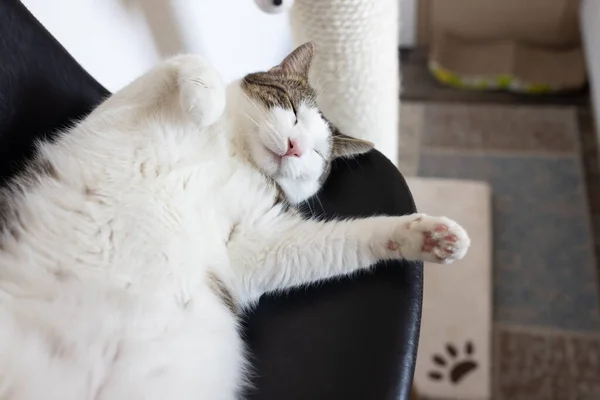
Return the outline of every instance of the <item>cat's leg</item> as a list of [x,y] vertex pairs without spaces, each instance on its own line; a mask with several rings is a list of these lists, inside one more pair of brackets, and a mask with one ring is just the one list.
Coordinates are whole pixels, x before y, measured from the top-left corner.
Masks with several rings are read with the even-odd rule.
[[182,111],[186,115],[201,128],[214,124],[224,112],[226,99],[226,87],[220,75],[212,65],[199,56],[191,55],[178,55],[164,61],[113,95],[97,108],[94,114],[100,114],[108,110],[115,112],[122,110],[128,115],[138,116],[132,110],[146,114],[161,114],[165,116],[173,116],[179,119]]
[[226,90],[225,85],[220,75],[215,68],[199,56],[193,55],[183,55],[172,58],[168,62],[176,68],[178,73],[177,77],[181,106],[186,113],[202,128],[213,124],[220,118],[224,111],[226,102]]
[[241,228],[232,237],[229,246],[230,257],[241,284],[241,295],[251,299],[265,292],[296,286],[340,275],[345,275],[370,266],[379,261],[393,259],[421,260],[445,264],[464,257],[470,244],[469,238],[464,229],[455,222],[445,217],[434,217],[422,214],[415,214],[401,217],[376,217],[361,219],[323,222],[284,215],[275,220],[252,225],[260,227]]

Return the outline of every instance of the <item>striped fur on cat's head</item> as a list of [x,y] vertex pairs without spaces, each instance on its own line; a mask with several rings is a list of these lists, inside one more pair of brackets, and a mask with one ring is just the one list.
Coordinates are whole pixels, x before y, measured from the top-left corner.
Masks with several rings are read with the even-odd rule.
[[315,50],[314,43],[305,43],[290,54],[277,66],[268,71],[253,73],[244,77],[240,83],[241,101],[238,112],[243,114],[239,117],[245,121],[245,133],[241,139],[255,165],[279,184],[292,204],[301,202],[317,192],[329,174],[332,160],[338,157],[350,157],[369,151],[374,147],[372,143],[343,135],[323,116],[316,103],[316,93],[308,81],[308,73]]

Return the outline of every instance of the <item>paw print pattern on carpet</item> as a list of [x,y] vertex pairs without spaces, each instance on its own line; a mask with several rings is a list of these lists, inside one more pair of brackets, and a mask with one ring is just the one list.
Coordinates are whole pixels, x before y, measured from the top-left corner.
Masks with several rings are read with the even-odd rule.
[[446,346],[446,355],[436,354],[432,355],[432,362],[436,365],[436,369],[429,372],[428,377],[435,381],[448,380],[454,384],[458,384],[467,376],[476,369],[478,365],[476,361],[472,359],[474,352],[474,347],[471,341],[466,341],[463,354],[460,354],[455,345],[448,343]]

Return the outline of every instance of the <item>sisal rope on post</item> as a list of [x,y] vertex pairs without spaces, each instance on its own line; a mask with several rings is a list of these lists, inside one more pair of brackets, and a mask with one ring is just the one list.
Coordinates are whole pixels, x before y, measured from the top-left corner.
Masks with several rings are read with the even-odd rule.
[[311,40],[317,47],[316,56],[311,67],[310,80],[318,92],[318,104],[324,113],[342,132],[354,137],[370,141],[396,165],[398,160],[399,94],[400,78],[398,54],[399,0],[296,0],[290,12],[290,18],[293,42],[296,46]]

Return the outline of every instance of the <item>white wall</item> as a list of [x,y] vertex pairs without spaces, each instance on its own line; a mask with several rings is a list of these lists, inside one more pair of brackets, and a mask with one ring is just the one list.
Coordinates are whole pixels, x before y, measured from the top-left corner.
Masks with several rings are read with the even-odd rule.
[[596,0],[584,0],[581,9],[581,17],[582,31],[586,54],[587,63],[593,102],[597,133],[600,140],[600,1]]
[[399,45],[404,48],[412,48],[416,46],[417,38],[417,20],[418,0],[399,0]]
[[[193,52],[202,54],[212,61],[227,81],[239,77],[248,72],[266,68],[276,64],[292,48],[287,15],[268,15],[259,10],[253,0],[21,0],[42,23],[92,75],[110,90],[115,91],[151,67],[165,56],[179,52]],[[402,46],[412,46],[415,40],[416,0],[399,0],[402,9],[400,34]]]
[[111,91],[117,90],[151,67],[163,57],[181,51],[199,53],[210,59],[228,81],[248,72],[274,66],[292,47],[286,15],[268,15],[259,10],[252,0],[23,0],[24,4],[41,22],[91,74]]

